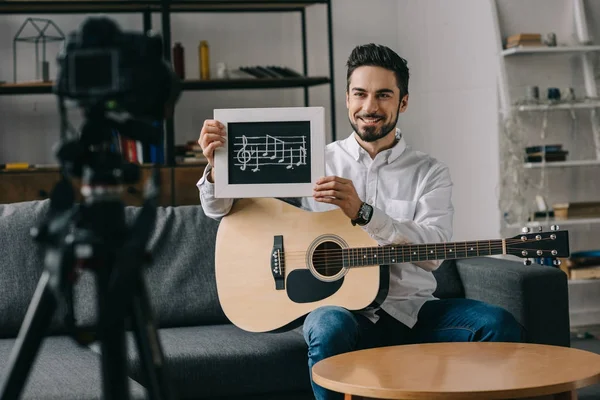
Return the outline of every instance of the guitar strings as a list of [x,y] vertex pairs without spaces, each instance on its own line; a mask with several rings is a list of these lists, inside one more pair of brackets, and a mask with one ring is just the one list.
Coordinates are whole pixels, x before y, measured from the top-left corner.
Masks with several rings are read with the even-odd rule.
[[[503,250],[505,246],[501,242],[488,245],[482,244],[479,246],[466,245],[470,242],[453,242],[449,247],[447,243],[430,244],[426,249],[424,244],[413,244],[391,245],[367,247],[343,248],[319,249],[312,252],[313,255],[324,257],[330,257],[333,253],[334,255],[349,256],[364,255],[364,251],[376,253],[384,253],[387,251],[393,251],[398,255],[402,254],[409,255],[422,255],[431,253],[436,254],[444,251],[446,254],[450,248],[453,254],[463,252],[467,253],[476,251]],[[303,257],[309,252],[306,251],[284,251],[284,255],[292,257],[296,255]],[[506,242],[506,249],[517,243],[522,244],[527,243],[520,240],[515,239]],[[519,246],[519,250],[536,251],[540,249]],[[532,243],[533,245],[540,242],[555,239],[542,239]],[[472,248],[475,250],[469,250],[466,248]]]

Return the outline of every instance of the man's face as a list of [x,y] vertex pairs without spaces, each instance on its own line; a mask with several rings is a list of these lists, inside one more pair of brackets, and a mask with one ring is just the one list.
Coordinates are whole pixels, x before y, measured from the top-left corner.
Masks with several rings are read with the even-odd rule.
[[363,141],[372,142],[385,137],[390,131],[395,130],[399,114],[407,108],[408,94],[401,101],[400,93],[394,72],[381,67],[369,66],[363,66],[354,70],[350,78],[350,82],[346,98],[346,104],[348,109],[350,124]]

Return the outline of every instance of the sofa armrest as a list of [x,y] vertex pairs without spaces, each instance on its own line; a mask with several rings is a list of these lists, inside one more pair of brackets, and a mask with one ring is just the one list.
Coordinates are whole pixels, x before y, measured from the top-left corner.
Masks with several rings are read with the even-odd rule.
[[528,342],[553,345],[570,346],[570,332],[568,286],[566,274],[558,268],[534,264],[527,266],[522,263],[505,259],[491,258],[474,258],[456,260],[457,270],[463,284],[466,298],[478,300],[497,305],[512,313],[525,329]]

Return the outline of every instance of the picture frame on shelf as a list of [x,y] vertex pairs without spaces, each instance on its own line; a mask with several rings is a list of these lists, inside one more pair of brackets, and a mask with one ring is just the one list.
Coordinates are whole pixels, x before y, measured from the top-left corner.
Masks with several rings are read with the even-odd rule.
[[275,107],[267,108],[214,109],[214,118],[225,125],[226,139],[225,144],[215,150],[214,160],[215,166],[215,197],[220,198],[285,197],[303,197],[312,196],[315,181],[324,175],[325,123],[324,107]]

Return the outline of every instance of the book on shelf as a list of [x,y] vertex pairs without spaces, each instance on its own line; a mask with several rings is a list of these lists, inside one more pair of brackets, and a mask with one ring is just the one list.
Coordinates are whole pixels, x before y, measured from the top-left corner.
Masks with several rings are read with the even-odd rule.
[[175,158],[177,163],[188,164],[205,164],[207,160],[202,151],[201,146],[197,142],[193,141],[189,141],[182,145],[175,145]]

